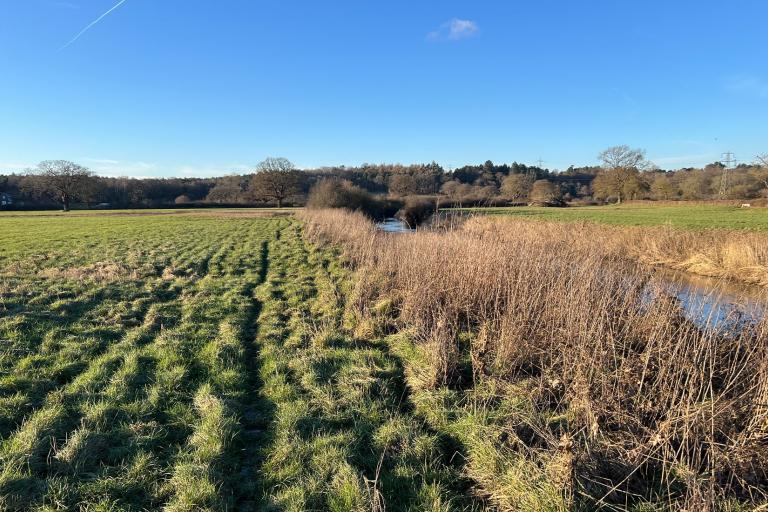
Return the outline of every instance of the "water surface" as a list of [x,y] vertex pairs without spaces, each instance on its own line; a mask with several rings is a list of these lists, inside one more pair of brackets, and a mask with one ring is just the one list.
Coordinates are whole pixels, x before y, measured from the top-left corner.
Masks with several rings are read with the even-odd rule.
[[759,286],[742,284],[724,279],[707,277],[678,271],[661,269],[656,272],[656,281],[660,282],[664,291],[678,299],[686,317],[701,327],[711,327],[716,329],[735,332],[746,324],[755,324],[762,321],[768,311],[768,290]]
[[377,228],[382,231],[392,233],[408,233],[416,231],[400,220],[395,218],[388,218],[381,222],[376,224]]

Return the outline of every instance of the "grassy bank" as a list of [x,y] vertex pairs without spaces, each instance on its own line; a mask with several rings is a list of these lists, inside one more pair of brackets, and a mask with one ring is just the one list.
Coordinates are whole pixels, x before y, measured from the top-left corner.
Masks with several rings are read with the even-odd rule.
[[455,209],[450,211],[543,220],[574,222],[584,221],[623,226],[655,226],[666,225],[677,228],[692,229],[739,229],[763,231],[768,230],[768,208],[739,208],[737,204],[727,206],[696,203],[664,204],[631,203],[622,205],[557,208],[528,207],[490,208],[477,208]]
[[376,232],[365,218],[337,211],[305,212],[308,236],[316,242],[341,247],[349,264],[358,271],[347,314],[359,337],[384,336],[404,365],[414,408],[437,431],[456,440],[467,462],[464,470],[478,493],[500,510],[628,509],[633,510],[746,510],[766,505],[768,454],[768,411],[764,406],[768,387],[768,325],[748,326],[727,336],[687,321],[676,302],[667,298],[646,266],[595,239],[580,242],[583,234],[557,224],[513,223],[509,236],[500,236],[499,221],[477,219],[457,231],[394,236]]

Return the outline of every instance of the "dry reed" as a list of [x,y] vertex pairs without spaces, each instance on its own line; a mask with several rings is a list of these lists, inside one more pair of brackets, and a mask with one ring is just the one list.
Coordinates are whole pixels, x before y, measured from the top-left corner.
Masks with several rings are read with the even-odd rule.
[[[523,388],[536,413],[514,419],[508,444],[548,452],[550,462],[559,461],[553,477],[565,494],[574,493],[593,505],[662,499],[673,509],[715,510],[731,498],[753,504],[762,503],[768,492],[768,323],[764,320],[724,334],[710,321],[700,324],[687,319],[680,306],[655,279],[651,268],[638,262],[659,263],[712,275],[729,275],[754,267],[763,268],[746,279],[766,284],[765,263],[768,259],[768,242],[754,234],[684,232],[663,228],[624,228],[473,218],[454,230],[401,235],[381,234],[364,216],[336,210],[304,211],[307,236],[315,242],[339,245],[349,263],[360,271],[348,306],[360,325],[373,321],[382,308],[388,311],[393,326],[413,333],[429,363],[412,375],[411,386],[433,389],[445,386],[464,389],[489,381],[506,382],[518,393]],[[471,373],[461,366],[469,360]]]

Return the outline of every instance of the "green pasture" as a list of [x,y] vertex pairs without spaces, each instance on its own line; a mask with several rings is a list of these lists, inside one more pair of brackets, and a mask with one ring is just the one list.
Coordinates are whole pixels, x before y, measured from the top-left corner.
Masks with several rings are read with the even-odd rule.
[[571,222],[583,221],[625,226],[649,226],[668,225],[676,228],[693,229],[735,229],[768,230],[768,208],[757,207],[747,208],[732,206],[689,204],[669,205],[626,204],[622,205],[576,207],[558,208],[536,207],[470,208],[447,210],[480,214],[509,216],[523,218]]

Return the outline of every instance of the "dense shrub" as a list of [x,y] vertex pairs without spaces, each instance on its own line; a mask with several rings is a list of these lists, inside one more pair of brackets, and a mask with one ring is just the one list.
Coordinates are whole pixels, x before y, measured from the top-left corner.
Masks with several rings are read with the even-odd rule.
[[426,199],[414,197],[410,197],[405,200],[403,207],[397,212],[396,217],[406,223],[409,227],[414,228],[429,219],[436,210],[435,202]]
[[331,179],[321,180],[310,189],[307,207],[315,209],[330,208],[339,208],[361,212],[373,219],[381,219],[392,215],[401,207],[399,203],[378,198],[372,194],[346,180]]

